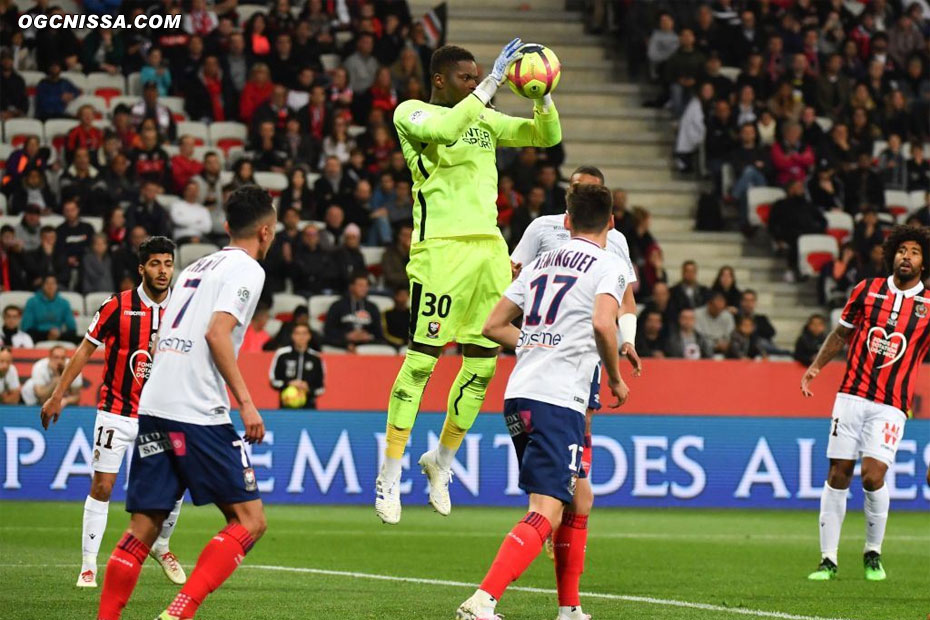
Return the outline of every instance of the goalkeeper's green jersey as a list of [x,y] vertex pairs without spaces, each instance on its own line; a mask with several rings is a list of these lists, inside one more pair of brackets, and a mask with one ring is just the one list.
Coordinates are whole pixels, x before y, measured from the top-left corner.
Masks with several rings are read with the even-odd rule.
[[470,95],[451,108],[415,100],[405,101],[395,109],[394,120],[404,156],[413,176],[413,197],[414,243],[432,238],[448,238],[470,236],[499,236],[497,225],[497,186],[496,147],[501,146],[519,147],[526,146],[549,147],[561,142],[561,130],[557,111],[551,103],[546,112],[534,106],[534,119],[512,117],[486,107],[477,96]]

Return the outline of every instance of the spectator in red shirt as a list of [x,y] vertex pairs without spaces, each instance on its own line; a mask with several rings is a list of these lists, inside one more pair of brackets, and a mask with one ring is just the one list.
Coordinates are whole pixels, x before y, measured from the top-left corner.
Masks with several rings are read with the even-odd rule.
[[775,143],[772,148],[772,160],[776,173],[776,180],[779,185],[785,185],[794,180],[799,180],[803,182],[815,163],[815,157],[812,149],[801,141],[802,130],[800,125],[795,122],[788,122],[784,128],[782,141]]
[[195,139],[189,135],[183,135],[179,142],[179,154],[171,158],[171,171],[174,188],[179,195],[191,178],[201,173],[203,169],[203,163],[194,157]]
[[397,92],[394,87],[389,67],[383,66],[377,70],[374,82],[367,92],[367,97],[369,101],[366,111],[372,108],[378,108],[383,110],[388,113],[392,114],[398,103],[398,99]]
[[239,113],[240,119],[245,123],[250,125],[255,111],[261,104],[270,99],[274,86],[270,78],[270,72],[267,65],[263,63],[256,63],[251,69],[249,79],[241,93]]
[[67,161],[71,161],[73,157],[75,150],[79,148],[86,148],[89,152],[91,159],[95,158],[97,149],[99,149],[103,141],[103,135],[101,130],[93,125],[94,117],[94,110],[92,106],[88,105],[83,105],[79,109],[77,114],[80,124],[69,131],[66,140],[66,153]]

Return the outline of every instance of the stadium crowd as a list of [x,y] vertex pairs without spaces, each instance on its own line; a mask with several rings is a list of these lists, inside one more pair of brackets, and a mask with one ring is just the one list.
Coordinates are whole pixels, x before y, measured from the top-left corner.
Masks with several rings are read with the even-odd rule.
[[[674,165],[681,172],[710,178],[713,192],[702,197],[698,217],[713,222],[728,204],[739,214],[739,226],[753,243],[771,242],[775,253],[786,258],[785,281],[816,277],[819,302],[828,310],[843,305],[850,288],[863,278],[884,275],[881,244],[894,223],[930,226],[930,168],[923,144],[930,138],[930,4],[922,0],[875,0],[860,2],[798,0],[697,2],[672,0],[652,3],[619,3],[630,73],[657,84],[660,96],[644,105],[669,109],[677,126]],[[735,294],[726,302],[736,323],[729,345],[743,351],[766,350],[771,325],[750,325],[751,309],[741,309]],[[810,316],[796,344],[795,358],[807,364],[825,337],[830,322],[824,315]],[[715,335],[724,332],[723,324],[701,326],[699,314],[697,331],[705,338],[700,350],[723,349]],[[699,292],[690,305],[699,313],[707,298]],[[648,75],[638,76],[639,67],[648,67]]]

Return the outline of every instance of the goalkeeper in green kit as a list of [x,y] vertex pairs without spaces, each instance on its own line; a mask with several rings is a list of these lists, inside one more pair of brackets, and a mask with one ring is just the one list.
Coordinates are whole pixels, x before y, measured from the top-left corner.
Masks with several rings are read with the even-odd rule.
[[411,297],[410,342],[404,362],[393,385],[388,406],[385,460],[376,482],[376,512],[383,522],[395,525],[401,518],[400,485],[403,453],[418,412],[423,392],[445,344],[456,342],[463,346],[463,364],[449,392],[447,413],[437,448],[420,456],[419,464],[430,483],[430,503],[442,516],[450,513],[449,483],[454,456],[478,414],[495,371],[498,345],[482,336],[482,325],[512,279],[508,248],[497,226],[496,147],[553,146],[562,141],[559,117],[549,95],[534,101],[533,119],[510,117],[486,106],[504,80],[507,68],[521,56],[522,41],[515,39],[502,49],[489,76],[480,81],[474,55],[460,47],[447,45],[435,50],[430,62],[431,102],[410,100],[400,104],[393,115],[404,156],[412,174],[414,234],[407,271]]

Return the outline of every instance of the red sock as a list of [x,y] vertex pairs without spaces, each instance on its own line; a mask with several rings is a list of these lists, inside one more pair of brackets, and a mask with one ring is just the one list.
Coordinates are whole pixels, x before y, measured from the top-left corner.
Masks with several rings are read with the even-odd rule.
[[529,512],[510,532],[504,540],[489,571],[479,587],[496,599],[500,599],[505,589],[523,573],[541,551],[543,542],[552,533],[551,525],[545,517],[535,512]]
[[208,543],[199,556],[193,572],[185,585],[168,608],[169,614],[185,619],[193,617],[206,596],[218,588],[234,572],[255,542],[247,530],[237,523],[232,523],[222,530]]
[[149,552],[149,547],[129,533],[126,533],[112,553],[107,564],[98,613],[98,620],[118,620],[132,593],[137,582],[142,566]]
[[561,606],[580,606],[579,584],[584,567],[586,544],[588,531],[587,526],[588,516],[565,512],[560,526],[554,536],[555,564],[559,604]]

